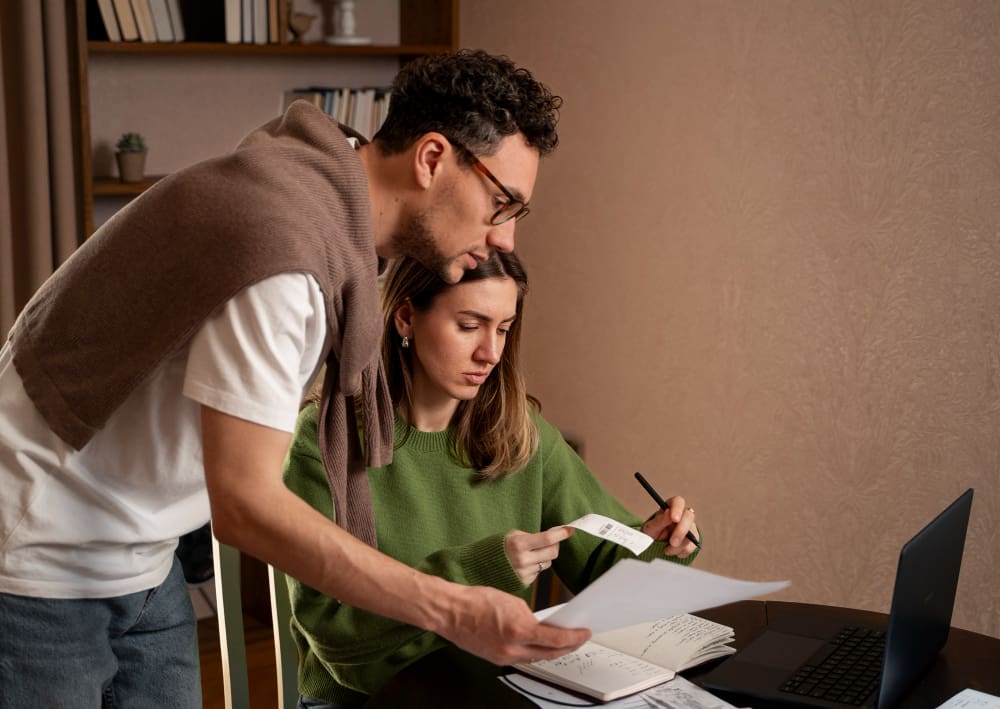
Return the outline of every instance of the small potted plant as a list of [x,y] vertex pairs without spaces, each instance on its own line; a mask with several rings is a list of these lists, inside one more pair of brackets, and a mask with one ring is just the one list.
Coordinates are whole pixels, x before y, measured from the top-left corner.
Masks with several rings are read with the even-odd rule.
[[116,157],[118,164],[121,182],[139,182],[143,180],[145,160],[147,152],[147,148],[143,135],[133,132],[125,132],[118,140],[116,144]]

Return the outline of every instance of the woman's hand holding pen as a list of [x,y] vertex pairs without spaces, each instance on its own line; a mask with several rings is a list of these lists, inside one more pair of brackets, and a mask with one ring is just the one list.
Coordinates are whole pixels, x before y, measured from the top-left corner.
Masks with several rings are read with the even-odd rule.
[[571,536],[574,531],[572,527],[561,526],[537,533],[529,533],[519,530],[513,530],[507,534],[504,540],[505,551],[514,570],[525,585],[530,585],[542,571],[551,566],[554,559],[558,557],[560,543]]
[[665,555],[686,558],[697,549],[696,544],[685,537],[689,531],[700,541],[700,537],[695,520],[695,513],[693,508],[687,506],[684,498],[680,496],[675,496],[666,500],[667,507],[659,511],[646,521],[642,529],[644,533],[658,541],[665,541],[667,545],[664,551]]

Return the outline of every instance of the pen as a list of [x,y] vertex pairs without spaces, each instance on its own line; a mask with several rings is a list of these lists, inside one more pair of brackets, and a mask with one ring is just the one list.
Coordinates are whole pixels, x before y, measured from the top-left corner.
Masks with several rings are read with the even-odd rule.
[[[644,477],[641,473],[637,471],[635,477],[642,486],[662,510],[668,510],[668,505],[664,500]],[[701,546],[699,541],[690,530],[686,534],[686,538],[693,543],[700,549]]]

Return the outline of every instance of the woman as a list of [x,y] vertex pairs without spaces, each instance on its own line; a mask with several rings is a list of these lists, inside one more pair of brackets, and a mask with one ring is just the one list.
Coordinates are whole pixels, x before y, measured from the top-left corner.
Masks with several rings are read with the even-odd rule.
[[[390,465],[368,471],[380,550],[418,569],[469,585],[490,585],[528,600],[536,576],[551,565],[569,590],[578,592],[621,558],[634,556],[622,547],[560,525],[592,512],[622,521],[658,539],[640,558],[663,556],[688,564],[695,558],[696,546],[684,538],[689,529],[698,535],[693,512],[680,497],[670,498],[668,512],[658,512],[643,524],[604,489],[561,436],[537,411],[537,402],[526,394],[518,360],[523,298],[528,282],[516,255],[497,253],[451,286],[412,260],[398,261],[388,273],[383,300],[383,352],[391,396],[396,409],[394,460]],[[440,636],[347,606],[289,578],[293,613],[292,631],[299,649],[299,687],[302,707],[356,707],[401,668],[446,643]],[[332,516],[329,488],[317,446],[317,408],[315,402],[302,410],[286,466],[285,484],[324,514]]]

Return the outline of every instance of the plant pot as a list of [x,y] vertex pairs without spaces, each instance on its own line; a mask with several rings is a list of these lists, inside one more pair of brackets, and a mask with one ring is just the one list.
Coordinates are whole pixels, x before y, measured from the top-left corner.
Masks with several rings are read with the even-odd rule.
[[133,182],[142,182],[144,175],[144,168],[146,156],[146,152],[117,152],[116,155],[119,171],[121,181],[126,183]]

